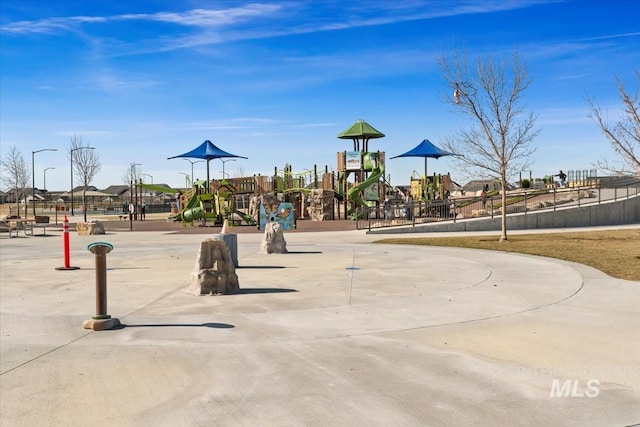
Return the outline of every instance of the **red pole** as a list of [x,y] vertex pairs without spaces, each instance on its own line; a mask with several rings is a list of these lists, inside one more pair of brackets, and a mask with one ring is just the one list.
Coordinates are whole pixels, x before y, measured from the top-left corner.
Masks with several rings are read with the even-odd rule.
[[66,213],[65,215],[63,225],[63,236],[64,258],[64,268],[66,269],[70,268],[70,251],[69,228],[69,224],[68,219]]
[[72,270],[79,269],[79,267],[74,267],[70,266],[70,249],[69,228],[69,224],[68,219],[65,213],[63,224],[63,239],[64,261],[64,267],[57,267],[56,270]]

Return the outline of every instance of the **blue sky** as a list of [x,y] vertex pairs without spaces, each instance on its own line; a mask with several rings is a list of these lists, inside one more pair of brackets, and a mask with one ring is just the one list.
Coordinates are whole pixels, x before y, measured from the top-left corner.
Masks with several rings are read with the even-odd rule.
[[[362,118],[387,136],[370,142],[368,149],[385,151],[387,158],[406,152],[426,138],[437,145],[467,122],[442,100],[449,92],[435,60],[462,45],[471,57],[506,58],[517,50],[526,61],[533,83],[525,98],[525,107],[536,114],[541,132],[534,142],[536,149],[531,170],[538,178],[560,170],[588,170],[602,155],[611,156],[611,149],[588,113],[587,96],[595,97],[614,119],[620,107],[615,80],[616,75],[635,90],[635,71],[640,68],[640,1],[471,0],[461,1],[380,0],[344,1],[287,1],[113,0],[55,1],[3,0],[0,9],[0,137],[2,157],[8,146],[17,146],[30,163],[32,151],[56,147],[58,151],[35,154],[36,187],[42,186],[45,167],[47,190],[67,190],[70,185],[70,166],[66,153],[74,134],[96,148],[103,165],[93,184],[99,188],[121,183],[130,163],[140,163],[143,174],[152,175],[155,183],[184,186],[184,173],[191,173],[191,164],[181,159],[167,160],[210,139],[222,149],[249,158],[225,163],[231,176],[271,173],[289,162],[295,172],[317,167],[336,169],[336,152],[352,149],[352,142],[336,138],[338,134]],[[407,184],[413,170],[423,171],[421,158],[387,159],[386,169],[394,185]],[[429,161],[429,172],[450,173],[455,181],[466,181],[447,157]],[[221,177],[222,162],[211,161],[211,177]],[[205,163],[194,164],[196,178],[206,177]]]

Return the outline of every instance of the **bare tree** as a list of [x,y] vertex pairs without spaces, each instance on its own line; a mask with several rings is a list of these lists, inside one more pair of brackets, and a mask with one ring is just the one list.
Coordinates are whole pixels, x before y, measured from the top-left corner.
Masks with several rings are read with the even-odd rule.
[[244,177],[246,172],[244,167],[240,166],[238,166],[235,171],[234,176],[234,178],[237,178]]
[[141,170],[136,166],[139,166],[139,163],[131,162],[126,172],[122,177],[122,181],[127,185],[131,185],[131,182],[136,183],[140,180],[141,176]]
[[477,58],[474,67],[470,66],[467,54],[455,51],[451,58],[444,56],[437,60],[443,75],[454,96],[447,96],[446,101],[455,106],[456,112],[470,119],[468,128],[461,128],[456,134],[445,141],[446,149],[458,155],[454,160],[471,174],[498,178],[501,184],[502,208],[501,234],[500,241],[507,241],[506,210],[506,194],[508,179],[527,169],[530,163],[529,158],[535,150],[530,144],[541,130],[535,128],[536,117],[531,113],[525,112],[522,102],[524,95],[531,83],[526,65],[515,52],[510,62],[506,60],[498,62],[491,58],[487,59]]
[[608,160],[604,158],[595,164],[599,169],[617,174],[633,174],[640,175],[640,100],[638,90],[640,86],[640,70],[635,72],[638,80],[634,95],[628,93],[620,78],[616,77],[619,95],[624,107],[617,120],[612,126],[598,104],[591,98],[587,100],[591,108],[590,116],[597,123],[613,149],[619,157],[618,161]]
[[19,203],[21,193],[24,197],[25,201],[25,218],[27,218],[27,203],[26,199],[27,195],[26,188],[29,182],[31,172],[31,168],[25,160],[21,152],[14,146],[10,146],[6,157],[1,160],[2,172],[1,176],[3,185],[8,189],[13,189],[15,198],[17,215],[19,215],[20,208]]
[[87,215],[86,194],[87,188],[91,183],[95,176],[101,170],[101,162],[99,156],[96,152],[94,147],[90,147],[89,145],[84,143],[81,136],[75,135],[71,138],[71,143],[68,154],[70,159],[73,155],[73,164],[74,168],[73,172],[76,177],[83,185],[82,200],[84,216],[84,221],[87,222]]

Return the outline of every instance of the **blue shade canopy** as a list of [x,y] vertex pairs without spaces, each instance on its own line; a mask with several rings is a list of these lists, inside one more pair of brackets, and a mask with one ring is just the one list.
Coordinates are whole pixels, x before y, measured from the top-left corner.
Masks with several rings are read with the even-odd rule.
[[421,143],[409,151],[397,156],[391,157],[391,159],[401,157],[410,157],[439,158],[445,156],[451,155],[455,155],[455,154],[441,149],[433,144],[428,139],[424,139]]
[[444,156],[455,155],[457,154],[443,150],[436,146],[427,139],[424,139],[422,142],[412,149],[404,153],[397,156],[391,157],[391,159],[402,157],[423,157],[425,162],[425,178],[427,175],[427,158],[435,158],[437,159]]
[[232,154],[222,150],[215,145],[209,140],[205,140],[204,142],[194,149],[188,152],[176,156],[170,157],[167,159],[182,158],[190,158],[205,159],[207,162],[207,182],[209,182],[209,162],[211,159],[226,158],[238,158],[247,159],[247,157]]

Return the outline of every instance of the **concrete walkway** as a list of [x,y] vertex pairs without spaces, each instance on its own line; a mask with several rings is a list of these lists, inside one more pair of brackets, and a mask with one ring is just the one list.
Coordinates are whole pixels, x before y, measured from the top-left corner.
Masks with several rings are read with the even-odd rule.
[[[71,264],[80,270],[57,271],[63,265],[62,240],[59,231],[50,236],[0,240],[0,426],[442,426],[476,425],[509,426],[567,425],[624,426],[640,422],[639,310],[640,283],[613,279],[592,268],[552,259],[488,251],[370,244],[381,237],[353,231],[285,234],[290,254],[259,255],[261,234],[238,234],[240,295],[198,297],[186,293],[199,244],[207,235],[181,235],[156,232],[121,232],[98,236],[71,236]],[[124,324],[120,329],[97,332],[81,329],[82,322],[95,314],[95,260],[86,245],[105,240],[116,247],[108,257],[108,312]]]

